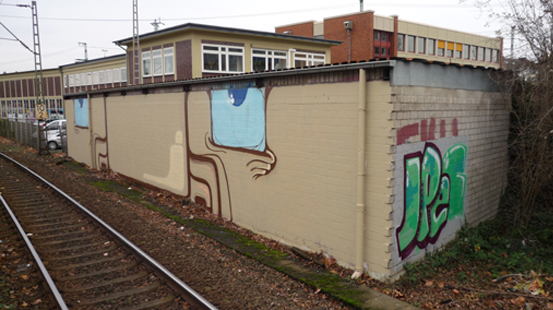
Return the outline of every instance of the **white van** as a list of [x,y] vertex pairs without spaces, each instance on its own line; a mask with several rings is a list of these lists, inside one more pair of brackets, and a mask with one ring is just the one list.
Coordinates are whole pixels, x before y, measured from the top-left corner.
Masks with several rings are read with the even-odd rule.
[[59,148],[61,148],[61,143],[62,139],[61,137],[66,134],[66,120],[54,120],[49,123],[45,126],[46,138],[48,147],[51,151]]

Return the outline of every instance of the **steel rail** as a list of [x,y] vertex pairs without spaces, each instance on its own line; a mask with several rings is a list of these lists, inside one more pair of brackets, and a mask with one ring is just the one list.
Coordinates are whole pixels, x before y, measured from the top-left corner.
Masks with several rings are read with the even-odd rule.
[[[181,292],[185,293],[188,297],[194,300],[186,300],[195,304],[203,309],[212,310],[218,310],[218,309],[180,279],[156,261],[121,234],[71,197],[33,171],[13,159],[2,152],[0,152],[1,156],[23,169],[39,180],[43,182],[59,194],[68,200],[88,215],[95,221],[104,228],[126,247],[130,249],[150,266],[166,279],[170,280]],[[171,283],[167,283],[171,286]]]
[[69,310],[57,287],[54,283],[48,272],[45,267],[40,257],[36,251],[32,243],[28,237],[27,237],[26,233],[13,212],[2,195],[0,193],[0,200],[14,223],[19,233],[23,239],[27,246],[32,256],[44,279],[47,283],[49,289],[52,293],[57,304],[62,310]]

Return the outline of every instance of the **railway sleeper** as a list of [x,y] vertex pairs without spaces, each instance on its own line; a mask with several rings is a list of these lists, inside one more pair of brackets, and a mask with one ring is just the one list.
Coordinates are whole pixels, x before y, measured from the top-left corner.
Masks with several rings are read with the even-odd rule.
[[140,273],[136,274],[125,277],[113,279],[113,280],[104,281],[89,285],[71,288],[66,287],[59,285],[57,286],[60,291],[66,293],[72,293],[90,290],[103,287],[110,286],[127,282],[131,282],[138,279],[144,278],[148,275],[145,271]]
[[18,218],[23,221],[32,220],[37,218],[42,219],[47,219],[53,217],[63,216],[73,212],[66,210],[61,210],[53,212],[52,213],[52,209],[47,211],[38,212],[35,214],[30,214],[24,215],[19,212],[17,212]]
[[93,305],[104,302],[137,295],[146,294],[152,292],[156,290],[161,286],[159,282],[154,283],[146,286],[135,288],[125,291],[107,295],[102,296],[97,298],[81,301],[78,305],[84,306]]
[[69,219],[65,221],[58,221],[60,222],[42,224],[34,225],[29,225],[27,222],[24,226],[27,228],[33,229],[42,227],[55,226],[57,227],[63,224],[68,224],[79,223],[83,220]]
[[36,220],[26,220],[25,223],[33,224],[46,222],[49,223],[57,223],[62,220],[64,220],[69,216],[77,216],[74,214],[58,214],[54,215],[46,215]]
[[75,246],[71,245],[63,247],[55,248],[50,248],[46,249],[44,248],[36,247],[37,252],[42,253],[40,254],[45,255],[52,256],[55,252],[56,254],[60,253],[79,250],[94,247],[105,245],[108,245],[112,242],[106,241],[99,241],[101,242],[88,243],[83,245]]
[[56,228],[46,229],[41,229],[36,231],[42,234],[43,233],[48,233],[65,230],[68,230],[76,228],[80,228],[89,224],[85,223],[82,223],[84,224],[78,224],[66,226]]
[[[87,234],[96,230],[95,228],[91,228],[87,229],[83,229],[85,230],[80,229],[78,230],[61,233],[55,234],[51,234],[42,236],[33,236],[33,238],[32,239],[37,241],[46,240],[54,238],[67,237],[78,235]],[[43,232],[39,230],[36,232],[42,234]]]
[[48,257],[44,257],[50,262],[68,260],[85,257],[100,254],[111,252],[117,249],[119,247],[115,244],[109,248],[86,252],[81,252],[78,254],[64,256]]
[[26,201],[24,205],[21,205],[17,206],[19,210],[23,211],[36,210],[45,210],[45,211],[57,206],[60,202],[56,200],[54,200],[41,198],[34,200]]
[[72,264],[65,265],[61,266],[57,266],[49,267],[49,269],[59,271],[74,269],[76,269],[82,267],[93,265],[102,264],[109,262],[121,260],[129,256],[127,255],[119,255],[117,256],[104,258],[96,260],[89,261],[84,263]]
[[118,266],[117,267],[107,268],[100,270],[92,272],[79,274],[63,277],[56,277],[54,274],[54,278],[58,281],[64,282],[67,281],[72,281],[84,278],[88,278],[122,271],[130,269],[138,265],[134,261],[129,263]]
[[52,212],[60,212],[66,210],[66,208],[57,206],[53,206],[55,207],[40,209],[40,210],[36,208],[29,209],[28,211],[23,211],[19,208],[17,212],[19,216],[20,217],[29,217],[35,215],[39,215],[45,213]]
[[59,241],[43,242],[40,243],[39,246],[46,246],[57,245],[66,243],[77,242],[82,242],[91,239],[93,239],[101,237],[101,235],[99,234],[93,234],[95,235],[91,235],[80,238],[77,238]]

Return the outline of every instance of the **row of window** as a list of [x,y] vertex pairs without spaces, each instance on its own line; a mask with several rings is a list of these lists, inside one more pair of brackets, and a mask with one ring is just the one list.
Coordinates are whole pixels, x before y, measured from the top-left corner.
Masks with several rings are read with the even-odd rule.
[[[325,53],[300,52],[296,51],[293,55],[293,63],[291,60],[291,53],[286,51],[263,49],[257,49],[253,48],[252,53],[251,72],[273,70],[288,68],[292,62],[295,67],[313,66],[325,63]],[[245,61],[244,63],[245,54],[244,47],[208,44],[202,44],[202,64],[203,72],[208,73],[241,73],[245,72]]]
[[[2,100],[0,103],[1,116],[6,117],[9,115],[13,116],[18,115],[28,115],[31,110],[35,109],[35,101],[36,100],[32,99],[24,100]],[[46,107],[48,113],[58,113],[59,111],[63,111],[63,103],[62,99],[45,99],[44,103]]]
[[174,48],[172,47],[161,49],[157,49],[150,51],[146,51],[142,52],[142,67],[143,77],[159,76],[163,75],[174,74]]
[[120,83],[127,82],[127,71],[126,67],[90,72],[73,74],[74,75],[64,75],[64,88],[70,87],[87,86],[108,84],[115,83]]
[[428,38],[402,34],[398,34],[398,51],[404,51],[414,53],[429,55],[435,55],[443,57],[498,63],[500,58],[499,55],[499,50],[477,46]]

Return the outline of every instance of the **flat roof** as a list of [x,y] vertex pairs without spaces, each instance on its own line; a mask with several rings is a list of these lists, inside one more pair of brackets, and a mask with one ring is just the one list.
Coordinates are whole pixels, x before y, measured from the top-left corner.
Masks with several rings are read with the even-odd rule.
[[[182,25],[166,28],[161,30],[139,35],[139,39],[145,39],[186,30],[203,30],[215,32],[220,32],[237,34],[259,36],[301,41],[334,45],[340,45],[342,41],[315,38],[291,35],[279,34],[279,33],[259,31],[244,29],[225,27],[191,23],[187,23]],[[133,38],[131,37],[130,37],[112,42],[118,45],[131,43]]]
[[119,54],[117,55],[116,55],[100,58],[93,59],[85,61],[77,62],[69,64],[61,65],[60,64],[59,68],[63,68],[67,67],[83,65],[90,64],[92,64],[104,61],[111,60],[119,58],[125,58],[126,56],[126,54]]

